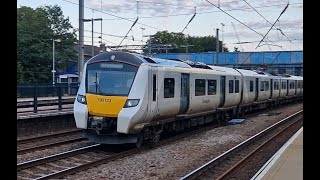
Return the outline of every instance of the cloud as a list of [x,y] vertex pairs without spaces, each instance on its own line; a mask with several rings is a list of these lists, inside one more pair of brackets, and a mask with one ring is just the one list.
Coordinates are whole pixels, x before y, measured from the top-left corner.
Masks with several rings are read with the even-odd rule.
[[[135,12],[136,10],[136,1],[134,4],[133,1],[123,0],[118,0],[120,1],[112,2],[108,2],[103,1],[102,4],[102,11],[113,13],[126,12],[130,11],[131,12]],[[94,9],[101,10],[101,1],[99,0],[93,0],[88,2],[90,7]]]
[[[277,24],[276,22],[274,27],[279,28],[283,29],[281,30],[288,29],[302,29],[303,21],[301,20],[281,20],[281,17]],[[271,26],[271,24],[263,20],[264,21],[254,22],[250,22],[245,24],[254,29],[262,29],[267,28],[268,30]],[[237,25],[239,26],[241,24],[235,24],[237,27]],[[269,21],[273,24],[274,22]]]

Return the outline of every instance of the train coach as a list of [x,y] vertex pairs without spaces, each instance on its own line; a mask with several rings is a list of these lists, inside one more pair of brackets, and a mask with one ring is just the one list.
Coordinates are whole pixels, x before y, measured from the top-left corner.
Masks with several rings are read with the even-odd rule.
[[263,72],[214,66],[189,61],[171,60],[147,57],[139,54],[120,52],[104,52],[87,61],[84,66],[83,73],[76,99],[74,103],[74,115],[77,128],[85,129],[85,136],[92,141],[103,144],[114,144],[135,143],[137,147],[148,141],[157,142],[162,134],[179,131],[196,126],[215,121],[225,121],[234,117],[241,117],[249,112],[299,100],[303,98],[303,78],[296,76],[270,74]]

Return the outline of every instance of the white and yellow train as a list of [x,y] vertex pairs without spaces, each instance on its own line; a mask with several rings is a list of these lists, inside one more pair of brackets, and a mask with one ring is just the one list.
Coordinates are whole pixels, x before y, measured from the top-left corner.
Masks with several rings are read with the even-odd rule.
[[85,129],[85,136],[96,143],[111,144],[135,143],[139,147],[144,142],[150,140],[157,141],[162,133],[178,131],[195,126],[215,121],[219,121],[241,116],[248,112],[298,100],[303,99],[303,78],[296,76],[269,74],[255,71],[206,65],[201,63],[195,63],[188,61],[170,60],[147,57],[139,54],[120,52],[106,52],[98,55],[86,62],[83,71],[83,75],[74,105],[74,114],[77,128]]

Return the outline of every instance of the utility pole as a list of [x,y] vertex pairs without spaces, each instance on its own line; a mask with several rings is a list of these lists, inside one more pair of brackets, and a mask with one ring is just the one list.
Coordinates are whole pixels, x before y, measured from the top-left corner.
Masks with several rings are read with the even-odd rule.
[[218,60],[219,56],[218,58],[219,46],[219,30],[217,27],[216,32],[216,59],[217,57],[216,61],[217,59],[216,64],[219,64],[219,58]]
[[225,25],[226,24],[221,23],[222,27],[221,31],[222,35],[222,52],[224,52],[223,43],[224,39],[223,34],[224,33],[223,28]]
[[141,45],[143,45],[143,31],[146,29],[142,27],[140,27],[142,31],[142,34]]
[[148,50],[149,48],[149,55],[151,55],[151,36],[149,35]]
[[95,56],[94,55],[94,45],[93,38],[94,40],[93,36],[94,37],[93,33],[94,35],[93,31],[94,33],[94,23],[92,22],[94,22],[93,18],[91,19],[92,25],[92,56],[91,57]]
[[102,18],[92,19],[94,18],[90,19],[83,19],[83,22],[90,22],[91,20],[92,24],[92,58],[94,55],[94,42],[93,44],[94,34],[93,36],[94,32],[94,21],[102,21]]
[[148,46],[148,52],[150,56],[151,54],[151,37],[155,36],[153,35],[143,35],[143,37],[149,37]]
[[83,20],[84,16],[84,0],[79,0],[79,41],[78,46],[79,44],[78,51],[78,67],[79,77],[78,81],[81,82],[82,74],[83,74],[84,60],[84,40],[83,42],[84,34],[84,24]]

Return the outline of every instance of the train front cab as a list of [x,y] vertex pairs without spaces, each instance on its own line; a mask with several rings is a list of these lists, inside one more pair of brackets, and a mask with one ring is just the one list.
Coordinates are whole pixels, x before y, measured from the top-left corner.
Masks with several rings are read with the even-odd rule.
[[[143,62],[138,58],[130,54],[119,52],[114,52],[112,53],[104,53],[97,56],[88,61],[85,66],[83,75],[74,106],[74,114],[77,127],[80,128],[85,129],[85,135],[88,139],[99,143],[114,144],[133,143],[137,141],[137,135],[125,133],[123,132],[128,132],[128,126],[130,123],[131,116],[138,112],[141,106],[143,98],[137,92],[137,96],[130,97],[130,91],[138,91],[132,86],[138,72],[140,66]],[[131,113],[126,113],[125,117],[119,114],[125,109],[130,109]],[[122,118],[121,123],[119,123],[119,118]]]

